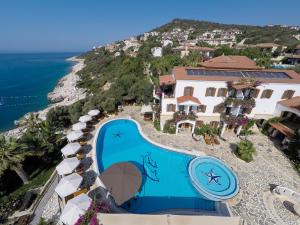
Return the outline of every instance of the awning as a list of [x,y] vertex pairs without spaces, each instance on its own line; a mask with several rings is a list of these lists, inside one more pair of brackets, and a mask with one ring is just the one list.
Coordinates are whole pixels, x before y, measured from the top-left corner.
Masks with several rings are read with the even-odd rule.
[[140,188],[142,181],[142,176],[140,170],[134,165],[130,163],[126,162],[121,162],[123,163],[118,163],[113,165],[100,174],[100,178],[114,199],[117,205],[121,205],[125,202],[134,197]]
[[288,138],[290,139],[293,138],[294,134],[295,134],[293,130],[286,126],[281,123],[277,122],[279,123],[270,123],[271,126],[284,135]]
[[201,225],[199,224],[208,225],[238,225],[242,224],[240,217],[235,217],[215,216],[193,215],[168,215],[164,214],[158,215],[136,214],[110,214],[102,213],[97,215],[99,220],[106,225],[114,225],[118,224],[127,225],[141,225],[139,224],[146,225]]
[[79,119],[79,122],[84,122],[84,123],[88,122],[92,120],[92,117],[89,115],[83,115],[85,116],[81,116]]
[[84,133],[81,131],[73,131],[71,132],[67,135],[67,138],[70,143],[71,142],[76,141],[83,137]]
[[150,105],[143,105],[141,109],[141,114],[150,113],[154,112],[153,111],[152,106]]
[[90,197],[85,194],[81,194],[68,201],[62,212],[60,219],[64,224],[69,225],[74,225],[80,217],[80,216],[84,215],[88,208],[90,207],[92,200]]
[[56,193],[62,198],[66,197],[76,192],[79,187],[80,186],[83,179],[79,174],[75,173],[72,174],[64,177],[63,177],[60,181],[55,189]]
[[177,98],[177,103],[180,105],[194,105],[198,106],[202,104],[201,103],[199,99],[195,97],[191,96],[182,96]]
[[62,154],[66,157],[72,155],[76,154],[79,150],[80,150],[81,146],[78,142],[72,142],[74,143],[70,143],[66,145],[66,146],[61,149]]
[[87,124],[84,122],[80,122],[73,124],[72,129],[72,130],[76,131],[86,129],[87,128]]
[[67,158],[65,159],[60,163],[56,167],[57,173],[60,175],[64,175],[72,173],[75,169],[79,166],[80,162],[76,157],[71,157],[73,158]]

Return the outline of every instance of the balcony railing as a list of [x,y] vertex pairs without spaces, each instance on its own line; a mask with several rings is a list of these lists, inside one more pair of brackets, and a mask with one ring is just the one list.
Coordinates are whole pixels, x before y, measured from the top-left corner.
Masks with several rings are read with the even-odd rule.
[[173,114],[173,119],[176,123],[183,120],[191,120],[195,121],[197,118],[196,114],[192,111],[191,111],[188,113],[180,111],[178,111]]

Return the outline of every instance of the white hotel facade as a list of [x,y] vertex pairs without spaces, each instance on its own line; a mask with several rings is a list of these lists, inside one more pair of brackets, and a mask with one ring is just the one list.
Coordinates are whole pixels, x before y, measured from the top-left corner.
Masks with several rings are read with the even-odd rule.
[[[174,112],[180,111],[187,113],[193,111],[197,116],[197,120],[204,123],[219,122],[221,113],[218,107],[232,93],[227,93],[228,82],[238,83],[242,78],[252,78],[262,83],[256,88],[254,96],[255,102],[255,106],[251,111],[247,113],[247,117],[258,119],[267,119],[276,116],[280,116],[284,107],[281,106],[281,101],[292,98],[296,96],[300,96],[300,75],[291,70],[267,70],[257,67],[253,61],[245,57],[222,56],[213,59],[209,62],[200,67],[195,68],[181,67],[176,67],[172,70],[172,74],[160,77],[161,97],[161,110],[160,114],[161,128],[163,128],[165,122],[173,117]],[[235,97],[242,99],[246,98],[248,94],[246,89],[236,90]],[[229,113],[238,115],[241,107],[232,107]]]

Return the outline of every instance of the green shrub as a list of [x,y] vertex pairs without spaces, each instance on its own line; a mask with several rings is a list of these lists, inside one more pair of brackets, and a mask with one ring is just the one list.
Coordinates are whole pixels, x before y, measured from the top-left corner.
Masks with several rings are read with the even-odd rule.
[[202,135],[204,136],[206,134],[213,135],[215,135],[219,134],[219,130],[220,129],[216,128],[209,126],[211,125],[205,124],[200,127],[196,127],[194,131],[195,134],[198,135]]
[[236,152],[239,157],[243,160],[247,162],[251,162],[253,159],[253,155],[255,154],[256,150],[253,143],[247,140],[243,140],[241,141],[240,141],[237,147],[237,152]]
[[172,123],[170,121],[166,121],[165,125],[164,126],[163,131],[164,133],[175,134],[176,132],[176,126]]
[[160,131],[160,120],[159,119],[155,119],[154,122],[154,126],[157,131]]

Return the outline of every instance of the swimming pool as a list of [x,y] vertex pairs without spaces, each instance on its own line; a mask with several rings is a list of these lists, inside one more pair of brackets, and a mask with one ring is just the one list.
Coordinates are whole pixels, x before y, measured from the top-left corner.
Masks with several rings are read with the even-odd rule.
[[222,162],[214,157],[208,156],[204,156],[202,157],[198,157],[193,159],[189,164],[189,172],[191,181],[196,189],[204,196],[208,199],[215,201],[220,201],[225,200],[231,198],[237,194],[239,190],[239,183],[236,174],[230,169]]
[[112,165],[119,162],[130,162],[134,164],[139,168],[143,175],[143,179],[141,188],[135,198],[123,204],[122,207],[128,211],[134,213],[148,213],[166,211],[172,209],[191,209],[194,211],[216,211],[215,201],[208,200],[197,191],[193,186],[189,177],[188,167],[189,163],[195,156],[190,155],[173,151],[163,148],[151,143],[140,134],[137,124],[133,120],[121,119],[116,119],[108,122],[101,127],[96,142],[96,153],[98,168],[100,173]]

